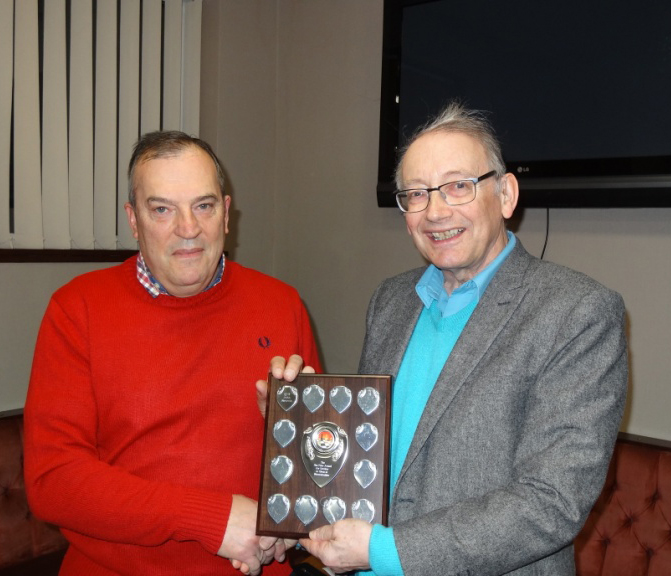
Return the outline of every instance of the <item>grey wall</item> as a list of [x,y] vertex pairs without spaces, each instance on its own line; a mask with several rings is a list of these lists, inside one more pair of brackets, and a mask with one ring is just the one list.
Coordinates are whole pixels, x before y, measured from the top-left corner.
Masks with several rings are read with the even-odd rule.
[[22,408],[24,404],[35,342],[41,319],[52,293],[76,275],[91,270],[110,266],[104,263],[0,263],[0,412]]
[[[232,233],[226,244],[232,259],[283,279],[299,288],[315,325],[328,371],[355,371],[363,338],[365,309],[372,291],[382,279],[422,263],[404,229],[402,217],[394,210],[377,208],[375,199],[383,0],[204,0],[201,136],[215,145],[226,167],[234,200]],[[671,422],[667,415],[671,402],[669,336],[671,309],[667,301],[671,293],[671,209],[551,210],[547,258],[583,271],[623,294],[627,307],[632,375],[630,399],[623,431],[671,440]],[[32,265],[0,264],[0,367],[0,410],[22,404],[37,324],[52,288],[80,270],[74,265]],[[540,256],[545,234],[545,210],[536,209],[517,214],[511,225],[530,252]],[[56,266],[56,272],[49,271],[45,282],[40,266]]]

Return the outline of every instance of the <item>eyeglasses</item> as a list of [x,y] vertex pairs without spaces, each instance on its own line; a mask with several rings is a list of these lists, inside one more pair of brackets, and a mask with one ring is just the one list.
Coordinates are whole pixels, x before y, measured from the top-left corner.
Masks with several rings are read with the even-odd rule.
[[446,183],[434,188],[423,188],[402,190],[396,193],[396,200],[398,205],[402,212],[410,213],[423,211],[428,207],[432,191],[439,191],[443,199],[448,205],[453,206],[466,204],[472,202],[476,196],[476,185],[480,182],[493,176],[497,175],[497,171],[491,171],[476,178],[470,178]]

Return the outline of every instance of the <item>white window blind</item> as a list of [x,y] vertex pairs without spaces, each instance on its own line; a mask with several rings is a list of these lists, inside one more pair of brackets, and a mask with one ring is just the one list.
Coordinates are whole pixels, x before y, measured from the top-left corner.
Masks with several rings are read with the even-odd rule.
[[137,246],[127,226],[123,205],[127,198],[127,167],[134,142],[145,132],[160,129],[179,129],[196,136],[199,128],[200,44],[202,0],[0,0],[0,249],[133,249]]

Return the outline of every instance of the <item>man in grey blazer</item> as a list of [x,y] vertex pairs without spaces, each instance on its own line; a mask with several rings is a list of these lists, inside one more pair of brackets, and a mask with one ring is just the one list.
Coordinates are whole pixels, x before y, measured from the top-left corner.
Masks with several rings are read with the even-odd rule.
[[453,104],[409,141],[397,171],[398,201],[415,246],[431,265],[384,281],[373,294],[367,317],[367,329],[359,372],[394,375],[391,444],[391,502],[388,528],[349,518],[314,530],[300,543],[335,571],[371,569],[378,575],[574,575],[573,542],[602,487],[624,408],[627,385],[627,352],[624,331],[624,306],[620,296],[582,274],[530,256],[505,226],[518,201],[518,181],[506,171],[493,130],[482,115]]

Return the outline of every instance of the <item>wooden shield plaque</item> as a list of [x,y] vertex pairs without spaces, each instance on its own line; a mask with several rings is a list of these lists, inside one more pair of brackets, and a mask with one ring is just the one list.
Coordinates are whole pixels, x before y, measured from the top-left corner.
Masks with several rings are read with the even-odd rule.
[[391,375],[355,375],[301,374],[292,382],[279,381],[270,374],[257,523],[257,534],[289,538],[306,537],[310,530],[343,518],[360,518],[372,523],[387,524]]

